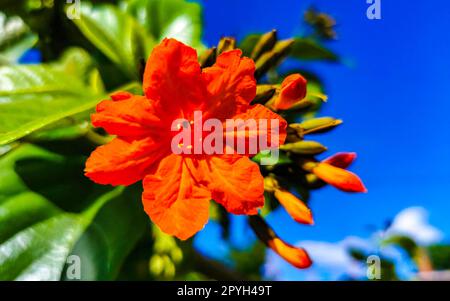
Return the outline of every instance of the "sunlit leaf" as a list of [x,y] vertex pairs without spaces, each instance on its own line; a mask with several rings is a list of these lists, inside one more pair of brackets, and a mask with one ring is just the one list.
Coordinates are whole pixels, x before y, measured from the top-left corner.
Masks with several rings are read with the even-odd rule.
[[123,71],[129,78],[134,80],[139,79],[139,64],[141,59],[146,59],[154,45],[154,41],[142,25],[141,25],[130,15],[116,7],[111,5],[105,5],[91,6],[86,4],[82,6],[80,19],[73,19],[74,22],[89,41],[94,45],[107,57]]
[[[63,210],[61,206],[70,208],[70,204],[64,204],[68,197],[77,192],[78,175],[83,176],[80,172],[72,173],[69,158],[55,154],[31,145],[24,145],[0,158],[0,280],[60,280],[68,255],[78,255],[81,261],[82,279],[114,279],[123,261],[143,233],[147,219],[142,210],[140,202],[130,203],[130,200],[138,199],[140,192],[135,190],[134,194],[125,193],[121,187],[103,194],[97,193],[105,190],[97,186],[92,189],[86,185],[86,190],[91,193],[91,197],[82,197],[93,200],[79,212]],[[73,183],[68,186],[58,183],[57,178],[61,172]],[[51,184],[67,188],[63,190],[50,189]],[[38,175],[49,181],[48,188],[43,187],[43,182]],[[53,202],[59,198],[58,206]],[[26,166],[21,166],[21,162],[25,162]],[[60,167],[52,166],[49,162]],[[81,160],[80,167],[84,165]],[[90,260],[93,255],[95,260]]]
[[56,69],[54,67],[46,65],[19,65],[15,66],[6,66],[0,67],[0,145],[8,143],[27,135],[34,131],[63,118],[85,111],[93,107],[99,101],[101,96],[95,93],[77,77]]
[[304,60],[321,60],[334,61],[338,61],[338,56],[330,50],[319,44],[315,41],[310,39],[300,38],[295,38],[295,42],[291,50],[290,55],[293,57]]
[[155,40],[159,41],[165,37],[173,38],[195,47],[200,46],[201,42],[202,27],[201,6],[197,3],[190,2],[183,0],[166,0],[162,1],[158,0],[131,0],[126,3],[126,10],[134,16],[151,34]]

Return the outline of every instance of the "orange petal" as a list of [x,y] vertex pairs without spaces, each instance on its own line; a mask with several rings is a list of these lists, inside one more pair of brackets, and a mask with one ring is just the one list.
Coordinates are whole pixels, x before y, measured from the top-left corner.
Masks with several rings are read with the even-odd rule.
[[165,158],[161,161],[155,174],[146,176],[143,182],[144,190],[142,197],[144,209],[154,223],[164,232],[184,240],[190,237],[203,228],[208,221],[209,209],[210,193],[195,181],[182,156],[172,154]]
[[283,110],[288,109],[295,103],[305,98],[306,94],[307,85],[307,81],[304,77],[299,74],[293,74],[286,77],[281,84],[281,88],[279,96],[276,99],[273,104],[273,108]]
[[245,57],[241,58],[242,52],[238,49],[225,52],[218,56],[215,64],[211,67],[203,69],[203,77],[206,84],[208,95],[208,117],[213,117],[223,119],[245,111],[250,103],[254,98],[256,94],[256,81],[254,77],[255,65],[251,59]]
[[152,167],[152,165],[164,155],[164,150],[158,146],[152,138],[147,138],[139,140],[129,141],[119,138],[115,138],[107,144],[101,146],[92,152],[86,162],[85,175],[95,182],[100,184],[123,185],[129,185],[144,178],[144,177]]
[[[103,127],[109,134],[127,137],[143,137],[153,135],[157,135],[163,127],[160,115],[156,112],[154,107],[149,100],[142,96],[138,96],[132,95],[126,92],[122,92],[111,95],[112,100],[105,100],[99,103],[96,109],[97,113],[91,115],[92,124],[96,127]],[[169,125],[165,128],[170,129]]]
[[367,190],[359,177],[353,173],[349,171],[321,162],[323,163],[316,164],[318,165],[312,169],[313,173],[317,175],[321,179],[331,185],[341,190],[348,192],[367,192]]
[[298,222],[304,224],[314,224],[311,211],[304,203],[304,202],[299,199],[294,195],[286,190],[276,189],[275,192],[275,196],[277,199],[286,210],[293,219]]
[[[246,148],[247,154],[254,155],[260,151],[278,147],[284,143],[286,136],[286,132],[287,122],[279,115],[268,109],[265,106],[258,104],[252,106],[246,111],[233,117],[234,120],[241,120],[246,121],[239,126],[224,126],[225,137],[233,136],[235,140],[234,148],[236,149],[237,145],[237,139],[245,139],[246,143]],[[260,141],[261,137],[265,137],[267,141],[266,145],[257,145],[256,152],[249,152],[249,141],[254,138],[255,143]],[[278,126],[272,126],[272,120],[278,120]],[[260,127],[260,121],[263,121],[264,126]]]
[[294,266],[301,269],[307,268],[311,266],[312,262],[307,252],[302,248],[296,247],[289,244],[285,242],[278,238],[274,238],[268,242],[269,247],[281,257],[288,262]]
[[224,206],[227,211],[234,214],[245,214],[249,215],[257,213],[257,209],[264,205],[264,181],[257,164],[253,162],[247,157],[229,154],[231,155],[223,155],[213,156],[198,161],[199,166],[197,167],[203,175],[201,177],[208,187],[212,194],[212,199]]
[[332,155],[321,162],[326,163],[336,167],[345,169],[350,166],[352,162],[356,159],[356,153],[352,152],[342,152]]
[[201,70],[198,60],[196,50],[174,39],[169,39],[165,38],[158,46],[154,47],[152,52],[147,62],[143,78],[143,89],[147,98],[155,101],[158,106],[166,111],[167,114],[179,114],[181,109],[186,112],[191,111],[204,101],[205,93],[204,85],[202,81]]

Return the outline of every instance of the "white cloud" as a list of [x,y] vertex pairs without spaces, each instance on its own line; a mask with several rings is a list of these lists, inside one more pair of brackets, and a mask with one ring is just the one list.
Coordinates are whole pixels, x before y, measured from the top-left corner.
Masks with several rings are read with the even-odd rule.
[[424,208],[418,207],[409,207],[397,214],[388,230],[384,233],[376,232],[367,238],[363,238],[355,236],[350,236],[341,241],[335,243],[322,241],[303,241],[296,243],[297,246],[305,248],[313,261],[312,267],[305,270],[300,270],[291,266],[273,252],[269,250],[265,266],[265,275],[271,279],[282,280],[339,280],[351,278],[356,279],[364,279],[366,272],[366,267],[364,263],[358,262],[349,255],[349,249],[353,248],[361,250],[367,254],[379,254],[392,260],[396,263],[396,271],[400,279],[411,279],[415,272],[415,265],[403,252],[394,246],[388,246],[380,248],[379,243],[380,235],[387,237],[391,235],[406,235],[416,240],[418,244],[426,245],[440,241],[443,237],[442,232],[428,223],[428,213]]
[[411,207],[405,209],[398,214],[394,219],[392,224],[386,232],[385,234],[388,236],[395,235],[404,235],[408,236],[412,238],[419,244],[423,245],[427,245],[435,243],[440,241],[443,237],[442,232],[433,226],[429,224],[428,219],[428,211],[421,207]]

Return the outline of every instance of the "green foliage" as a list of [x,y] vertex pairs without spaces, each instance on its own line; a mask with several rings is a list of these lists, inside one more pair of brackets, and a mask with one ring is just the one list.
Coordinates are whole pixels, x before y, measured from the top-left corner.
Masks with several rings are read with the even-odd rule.
[[166,37],[171,37],[181,41],[194,47],[201,46],[202,25],[201,7],[198,3],[188,2],[181,0],[166,0],[162,1],[156,0],[132,0],[125,3],[125,9],[139,21],[147,30],[151,35],[154,40],[159,41]]
[[20,65],[0,67],[0,112],[1,116],[0,127],[0,144],[5,144],[27,135],[34,131],[61,119],[84,111],[93,107],[102,96],[80,80],[80,78],[58,69],[53,66],[44,65]]
[[316,41],[312,39],[302,38],[296,38],[294,45],[291,51],[291,55],[296,58],[304,60],[319,60],[334,61],[338,61],[338,56],[328,49],[321,45]]
[[27,25],[17,16],[13,17],[7,17],[5,14],[0,12],[0,65],[6,64],[15,63],[25,51],[35,45],[37,41],[37,36],[31,32]]
[[[4,10],[10,15],[0,14],[0,143],[1,147],[0,156],[0,279],[70,280],[65,273],[70,267],[67,257],[76,254],[81,260],[81,280],[113,280],[124,276],[134,265],[130,253],[141,254],[136,257],[146,261],[147,273],[134,272],[130,278],[145,279],[152,277],[174,278],[175,268],[183,259],[183,251],[177,247],[174,239],[163,234],[155,228],[155,237],[151,237],[150,223],[139,202],[142,188],[138,185],[113,189],[95,184],[83,176],[85,158],[95,146],[89,140],[102,138],[92,131],[89,119],[93,108],[107,94],[106,90],[131,90],[137,94],[143,63],[156,43],[167,36],[176,38],[196,47],[202,47],[201,40],[202,26],[200,5],[179,0],[164,1],[128,1],[116,6],[108,4],[94,5],[87,2],[82,3],[81,19],[68,20],[65,16],[65,7],[59,2],[39,7],[29,6],[27,1],[11,3]],[[19,57],[36,42],[47,62],[35,65],[14,65]],[[64,31],[68,40],[73,40],[80,48],[64,43],[58,30]],[[191,268],[186,277],[206,279],[201,273],[197,273]],[[158,273],[158,258],[169,264]],[[50,30],[56,22],[63,22],[57,30]],[[38,34],[46,39],[46,44],[36,38]],[[122,269],[124,261],[128,261],[127,269]],[[144,246],[144,253],[135,249]],[[77,27],[82,36],[75,34]],[[153,245],[153,255],[149,257]]]
[[427,248],[427,250],[431,260],[433,268],[436,270],[450,270],[450,245],[432,245]]
[[132,80],[139,80],[139,60],[147,58],[149,52],[154,45],[154,41],[146,32],[143,26],[136,21],[133,17],[116,7],[111,5],[94,6],[82,5],[82,9],[80,19],[73,20],[78,27],[88,40],[94,45]]
[[[124,90],[141,93],[140,83],[145,61],[154,46],[166,37],[173,37],[203,51],[201,6],[197,3],[181,0],[152,0],[102,1],[110,4],[97,4],[93,1],[81,1],[81,18],[69,20],[66,15],[67,4],[63,1],[6,0],[1,3],[0,24],[0,280],[30,279],[37,280],[70,280],[66,273],[70,267],[67,257],[76,254],[81,260],[81,280],[148,279],[259,279],[266,248],[260,243],[245,251],[232,250],[231,259],[235,264],[232,270],[197,253],[189,242],[180,242],[152,227],[140,203],[141,185],[113,188],[96,184],[84,177],[83,171],[86,158],[99,141],[106,138],[101,131],[92,129],[89,116],[97,103],[113,91]],[[289,40],[276,44],[272,61],[277,65],[290,48],[289,56],[300,62],[306,60],[337,61],[337,56],[322,45],[321,41],[307,37],[297,37],[293,43]],[[316,76],[308,74],[308,106],[292,112],[286,112],[285,117],[302,115],[305,119],[313,116],[323,101],[323,88]],[[308,189],[303,186],[304,176],[292,167],[293,162],[286,152],[281,152],[278,166],[268,166],[264,172],[280,169],[290,177],[303,183],[296,189],[307,199]],[[16,65],[17,61],[29,47],[37,47],[43,56],[44,63],[32,65]],[[211,206],[212,218],[222,226],[224,239],[228,239],[230,222],[228,214],[221,206]],[[261,35],[250,35],[240,45],[245,55],[250,56]],[[273,67],[264,79],[269,83],[279,83],[283,78]],[[267,214],[279,204],[271,200],[265,208]],[[252,159],[258,163],[264,155],[260,154]]]

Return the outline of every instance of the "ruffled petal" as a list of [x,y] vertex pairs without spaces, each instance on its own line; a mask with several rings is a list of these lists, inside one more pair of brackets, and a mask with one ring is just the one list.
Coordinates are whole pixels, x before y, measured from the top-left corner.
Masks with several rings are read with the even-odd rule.
[[121,185],[129,185],[142,179],[151,169],[153,164],[163,156],[167,152],[171,149],[166,150],[162,148],[150,138],[129,141],[119,138],[115,138],[107,144],[101,146],[94,150],[86,162],[85,175],[95,182],[101,184],[110,184],[114,186]]
[[147,62],[143,78],[143,87],[146,97],[154,101],[159,107],[164,109],[168,113],[177,114],[183,111],[184,113],[189,112],[197,108],[204,102],[205,92],[204,85],[202,81],[201,70],[198,60],[196,50],[174,39],[164,39],[159,45],[154,48]]
[[[238,151],[239,140],[244,141],[245,139],[245,154],[250,155],[254,155],[261,151],[276,148],[283,144],[286,138],[286,134],[287,122],[279,115],[268,109],[265,106],[258,104],[252,106],[246,111],[233,117],[234,123],[226,122],[224,128],[224,132],[226,139],[234,141],[233,146],[228,145],[242,155],[243,153]],[[239,120],[243,121],[245,122],[239,122]]]
[[244,112],[247,108],[249,104],[254,98],[256,94],[256,81],[254,77],[255,65],[251,59],[245,57],[241,58],[242,52],[238,49],[225,52],[218,56],[216,63],[211,67],[203,69],[203,76],[208,93],[208,117],[218,118],[222,120],[230,116]]
[[96,108],[96,113],[92,114],[91,118],[93,126],[104,128],[109,134],[127,137],[144,137],[158,134],[163,127],[163,123],[160,117],[161,115],[156,112],[154,107],[149,100],[142,96],[137,96],[124,92],[119,92],[111,95],[112,100],[105,100],[99,103]]
[[184,161],[190,159],[185,159],[181,156],[172,154],[161,161],[155,174],[146,176],[143,182],[144,188],[144,192],[142,197],[144,209],[154,223],[164,232],[184,240],[190,237],[203,228],[208,221],[209,211],[209,202],[211,198],[210,192],[197,183],[195,181],[190,171]]
[[206,185],[211,192],[212,199],[224,206],[227,211],[234,214],[256,214],[258,209],[264,205],[264,181],[257,164],[253,162],[247,157],[234,154],[222,155],[208,157],[197,161],[196,172],[196,179],[204,185]]

